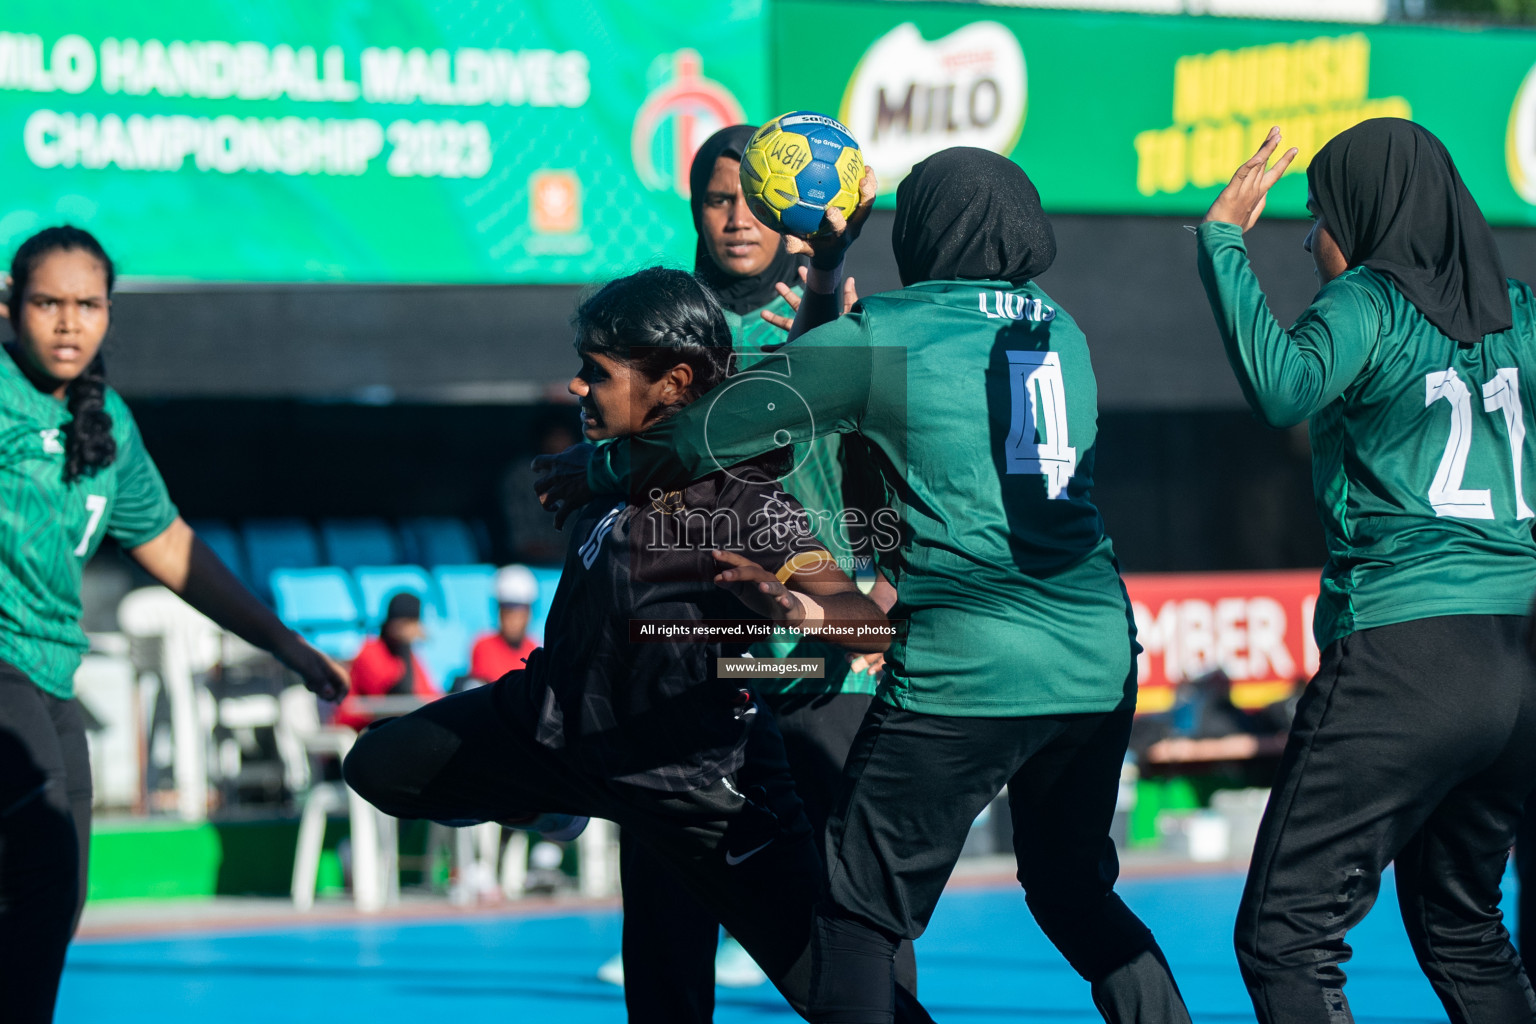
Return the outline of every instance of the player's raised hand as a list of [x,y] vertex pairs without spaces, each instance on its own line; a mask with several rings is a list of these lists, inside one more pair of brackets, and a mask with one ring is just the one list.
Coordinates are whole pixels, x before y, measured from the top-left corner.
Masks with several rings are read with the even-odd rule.
[[716,585],[731,593],[753,610],[776,621],[797,626],[804,618],[804,609],[783,584],[771,573],[746,557],[730,551],[714,550],[711,554],[723,568],[714,578]]
[[535,479],[534,488],[541,506],[555,515],[554,524],[559,529],[571,514],[589,502],[593,496],[587,482],[587,470],[596,449],[594,445],[583,442],[572,446],[557,454],[536,456],[532,461],[531,468],[541,475]]
[[1237,169],[1231,180],[1214,202],[1203,220],[1237,224],[1246,232],[1254,225],[1265,207],[1268,192],[1286,171],[1299,151],[1294,147],[1285,151],[1272,167],[1265,168],[1282,140],[1279,127],[1273,127],[1257,152]]
[[806,239],[790,234],[785,235],[787,251],[793,254],[810,256],[815,264],[831,267],[840,262],[842,255],[857,238],[872,209],[878,190],[878,181],[872,168],[866,166],[859,185],[860,200],[851,217],[845,218],[839,210],[829,206],[824,213],[821,230],[816,236]]
[[[850,275],[842,283],[842,313],[847,314],[858,301],[856,280]],[[787,332],[793,327],[793,317],[775,313],[765,309],[759,312],[763,320]],[[785,283],[779,282],[774,286],[794,312],[798,312],[802,299]],[[808,270],[803,266],[798,269],[802,284],[806,281]]]

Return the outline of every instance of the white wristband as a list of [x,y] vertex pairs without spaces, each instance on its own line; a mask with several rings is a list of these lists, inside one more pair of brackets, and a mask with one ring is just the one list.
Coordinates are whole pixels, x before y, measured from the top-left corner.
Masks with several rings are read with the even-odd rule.
[[797,591],[789,591],[790,595],[800,604],[804,616],[802,622],[796,627],[805,632],[813,632],[818,630],[825,624],[825,612],[822,606],[806,595]]

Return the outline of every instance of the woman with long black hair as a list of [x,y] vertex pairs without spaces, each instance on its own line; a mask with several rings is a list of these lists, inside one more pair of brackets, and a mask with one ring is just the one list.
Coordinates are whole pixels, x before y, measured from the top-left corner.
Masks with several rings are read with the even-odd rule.
[[1388,118],[1365,121],[1328,141],[1307,166],[1308,207],[1315,221],[1305,241],[1321,282],[1317,297],[1288,330],[1270,315],[1242,239],[1297,151],[1266,167],[1281,142],[1277,128],[1217,198],[1199,229],[1198,265],[1230,363],[1255,414],[1276,428],[1310,420],[1316,500],[1329,551],[1313,624],[1322,664],[1302,695],[1250,867],[1234,937],[1240,966],[1261,1024],[1340,1024],[1354,1020],[1344,993],[1347,932],[1371,910],[1387,863],[1395,862],[1400,911],[1419,962],[1454,1024],[1536,1022],[1536,998],[1499,915],[1500,883],[1523,804],[1536,783],[1536,664],[1525,644],[1525,615],[1536,589],[1535,517],[1525,491],[1533,466],[1527,435],[1536,430],[1536,298],[1528,285],[1505,277],[1493,235],[1440,140],[1416,123]]
[[32,1024],[51,1020],[63,961],[86,896],[92,788],[84,725],[73,695],[73,676],[88,643],[80,626],[82,570],[105,536],[112,535],[147,572],[220,625],[277,656],[323,698],[337,699],[346,689],[340,668],[289,629],[235,578],[177,514],[125,403],[105,382],[100,349],[109,329],[114,264],[93,236],[75,227],[57,227],[38,232],[19,246],[12,263],[7,316],[16,335],[0,355],[0,998],[6,1020]]

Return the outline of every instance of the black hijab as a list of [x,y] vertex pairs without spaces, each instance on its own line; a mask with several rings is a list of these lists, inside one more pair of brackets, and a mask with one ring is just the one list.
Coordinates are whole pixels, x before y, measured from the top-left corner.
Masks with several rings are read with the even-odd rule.
[[944,150],[917,164],[898,188],[892,243],[902,284],[908,286],[927,280],[1003,280],[1018,285],[1043,273],[1053,263],[1057,249],[1051,224],[1042,209],[1038,193],[1023,169],[1008,159],[984,149],[957,147]]
[[1367,120],[1335,136],[1314,157],[1306,174],[1311,195],[1350,267],[1364,265],[1390,279],[1407,300],[1447,337],[1469,344],[1512,326],[1508,285],[1492,232],[1441,142],[1421,125],[1395,117]]
[[689,175],[691,212],[697,236],[694,272],[715,295],[723,307],[739,315],[744,315],[767,305],[778,296],[775,286],[780,281],[794,287],[800,284],[798,273],[800,259],[788,253],[782,236],[773,259],[760,274],[741,278],[723,270],[714,260],[703,237],[702,212],[704,195],[718,159],[723,156],[739,161],[756,127],[749,125],[735,125],[716,131],[698,150],[691,165]]

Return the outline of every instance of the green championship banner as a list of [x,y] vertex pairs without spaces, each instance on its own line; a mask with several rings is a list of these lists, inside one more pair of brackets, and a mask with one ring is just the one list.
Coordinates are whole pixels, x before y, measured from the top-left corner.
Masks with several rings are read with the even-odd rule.
[[[916,161],[949,146],[977,146],[1009,156],[1026,168],[1052,211],[1201,215],[1237,166],[1255,151],[1273,124],[1300,155],[1271,196],[1268,211],[1283,216],[1305,216],[1305,167],[1321,145],[1348,126],[1379,115],[1412,118],[1442,137],[1488,218],[1504,224],[1536,224],[1536,31],[1374,26],[1014,9],[933,3],[880,4],[855,0],[778,0],[769,12],[775,52],[774,110],[809,108],[835,114],[850,127],[882,181],[882,205],[894,203],[895,187]],[[811,60],[805,44],[805,25],[837,25],[837,45],[820,41]]]
[[687,201],[687,166],[698,145],[718,127],[765,115],[767,68],[762,0],[700,5],[681,0],[574,0],[486,3],[475,0],[158,0],[154,3],[66,0],[0,6],[0,250],[8,251],[39,226],[68,221],[96,231],[127,275],[208,281],[585,282],[663,258],[691,259],[693,234]]

